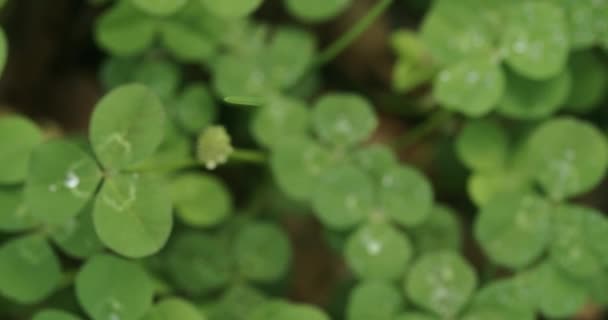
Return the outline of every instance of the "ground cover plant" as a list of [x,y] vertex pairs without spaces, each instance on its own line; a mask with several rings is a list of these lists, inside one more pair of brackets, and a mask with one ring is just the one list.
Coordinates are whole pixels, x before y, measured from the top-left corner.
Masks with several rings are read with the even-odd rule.
[[0,42],[0,192],[0,319],[67,320],[478,320],[605,319],[608,302],[608,223],[605,173],[608,166],[608,100],[608,0],[88,0],[2,0]]

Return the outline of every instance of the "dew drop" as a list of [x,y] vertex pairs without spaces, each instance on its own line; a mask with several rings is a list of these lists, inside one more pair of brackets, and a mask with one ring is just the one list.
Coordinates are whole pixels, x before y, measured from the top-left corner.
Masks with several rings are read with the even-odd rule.
[[521,40],[516,42],[515,42],[513,46],[513,51],[518,54],[524,54],[528,47],[526,42]]
[[379,254],[382,248],[382,246],[379,242],[372,239],[369,239],[366,243],[366,247],[369,254],[373,256]]
[[77,188],[80,183],[80,179],[74,172],[70,171],[67,175],[65,180],[64,183],[65,186],[70,189],[74,189]]

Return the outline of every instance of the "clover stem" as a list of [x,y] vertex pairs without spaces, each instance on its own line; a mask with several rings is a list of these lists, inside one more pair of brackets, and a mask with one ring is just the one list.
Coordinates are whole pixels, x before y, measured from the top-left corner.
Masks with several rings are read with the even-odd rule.
[[436,129],[452,119],[452,114],[445,110],[441,110],[435,112],[427,119],[421,124],[409,130],[403,135],[396,138],[391,144],[396,148],[402,148],[410,146],[415,143],[422,139],[426,136],[434,132]]
[[235,149],[230,155],[230,160],[252,163],[261,164],[265,164],[267,160],[267,156],[263,152],[255,150]]
[[170,172],[182,170],[187,169],[196,168],[202,166],[196,159],[189,158],[187,159],[180,159],[175,161],[163,163],[144,163],[126,170],[128,172],[138,173],[149,172]]
[[352,44],[392,3],[392,0],[379,0],[378,3],[371,8],[366,16],[362,17],[357,23],[332,44],[320,53],[313,64],[317,67],[324,65],[331,61]]

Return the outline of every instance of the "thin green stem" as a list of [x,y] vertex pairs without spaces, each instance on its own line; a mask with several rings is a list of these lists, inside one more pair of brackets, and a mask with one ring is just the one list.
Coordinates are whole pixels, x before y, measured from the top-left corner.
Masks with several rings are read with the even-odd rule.
[[432,114],[428,119],[418,126],[411,129],[406,132],[406,134],[395,139],[391,144],[396,148],[404,148],[410,146],[415,143],[432,133],[439,127],[443,125],[452,118],[452,114],[444,110],[440,110]]
[[393,0],[379,0],[377,4],[370,9],[368,14],[363,17],[352,27],[344,34],[332,44],[320,53],[313,65],[317,67],[324,65],[331,61],[352,44],[391,4]]
[[255,150],[235,149],[230,156],[230,160],[258,164],[265,164],[267,160],[267,156],[263,152]]
[[253,96],[229,96],[224,98],[224,102],[233,105],[251,107],[260,107],[264,105],[265,104],[263,99],[259,97]]
[[168,162],[156,163],[144,163],[136,166],[127,170],[130,172],[136,172],[140,173],[145,172],[171,172],[188,169],[197,168],[201,166],[201,165],[197,160],[192,158],[182,159]]

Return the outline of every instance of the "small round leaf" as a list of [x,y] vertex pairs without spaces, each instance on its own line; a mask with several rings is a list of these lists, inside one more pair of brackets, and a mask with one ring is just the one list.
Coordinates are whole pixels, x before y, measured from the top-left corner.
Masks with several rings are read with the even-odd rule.
[[212,13],[218,16],[228,18],[238,18],[247,16],[253,12],[262,4],[263,0],[223,0],[219,1],[215,0],[200,0],[207,9]]
[[120,170],[144,160],[155,152],[163,140],[165,120],[165,115],[163,107],[159,99],[154,93],[144,86],[139,84],[128,84],[115,89],[108,94],[97,104],[91,120],[90,137],[92,147],[98,159],[105,168]]
[[[331,154],[320,145],[307,138],[299,137],[292,137],[282,141],[271,153],[270,163],[274,178],[282,191],[289,196],[297,200],[305,200],[309,199],[317,187],[318,180],[329,165],[331,161]],[[294,168],[299,168],[299,170],[294,170]]]
[[361,170],[354,166],[344,165],[332,169],[327,172],[319,179],[319,183],[315,187],[312,203],[316,213],[323,224],[332,229],[342,230],[351,228],[360,223],[363,219],[371,214],[374,208],[374,184],[370,177]]
[[485,171],[503,168],[506,163],[509,150],[509,142],[507,134],[503,128],[497,123],[491,120],[481,119],[482,120],[469,121],[459,134],[456,143],[456,152],[461,161],[470,169],[476,171]]
[[37,313],[33,316],[32,320],[80,320],[80,318],[67,312],[59,310],[47,309],[46,309]]
[[151,177],[132,175],[118,175],[107,178],[96,200],[93,215],[95,228],[100,239],[106,246],[120,254],[128,257],[137,258],[150,255],[160,250],[166,242],[172,229],[172,221],[171,202],[161,182]]
[[58,286],[61,279],[61,272],[59,260],[46,240],[39,236],[33,235],[19,238],[6,242],[0,247],[0,294],[9,299],[21,304],[33,304],[41,301],[52,293]]
[[146,271],[133,262],[109,255],[103,254],[89,259],[76,276],[75,285],[77,299],[84,311],[94,320],[120,319],[133,320],[142,318],[152,304],[154,286]]
[[503,72],[498,64],[491,62],[486,59],[478,59],[474,60],[464,60],[441,71],[436,78],[434,83],[433,94],[439,103],[448,109],[462,113],[467,116],[472,117],[479,117],[485,115],[495,108],[497,103],[504,93],[505,89],[505,80]]
[[381,208],[388,216],[396,222],[404,226],[409,227],[419,225],[426,219],[431,211],[433,203],[433,191],[429,182],[423,174],[413,167],[405,166],[401,166],[392,168],[384,172],[381,179],[381,183],[379,191],[379,196]]
[[397,229],[386,223],[371,223],[363,226],[349,237],[346,245],[345,254],[347,263],[349,266],[359,278],[367,280],[386,280],[390,281],[399,279],[405,274],[406,268],[410,261],[413,255],[413,250],[412,245],[408,237]]
[[507,72],[507,87],[504,95],[499,103],[498,111],[503,115],[515,119],[519,119],[523,120],[544,118],[549,116],[558,110],[564,103],[569,94],[572,83],[572,78],[568,69],[565,69],[553,77],[541,80],[535,80],[527,78],[511,72]]
[[172,181],[171,188],[171,192],[174,204],[180,217],[186,224],[197,227],[205,227],[217,225],[230,215],[232,210],[232,200],[230,194],[224,185],[217,179],[212,176],[197,174],[187,174],[179,176]]
[[270,282],[275,281],[284,276],[288,268],[291,257],[291,251],[289,242],[287,237],[283,231],[275,225],[267,223],[256,223],[243,226],[236,235],[234,242],[234,251],[236,263],[242,275],[253,281],[262,282]]
[[196,307],[187,301],[179,298],[165,298],[153,307],[149,311],[141,320],[171,320],[175,319],[184,320],[205,320],[206,318]]
[[530,169],[536,180],[552,199],[559,200],[586,192],[599,183],[604,176],[608,162],[608,147],[604,135],[597,129],[590,124],[573,118],[562,117],[545,122],[535,130],[529,138],[527,153]]
[[307,22],[321,22],[333,18],[342,12],[350,5],[352,0],[309,0],[305,1],[297,0],[286,0],[287,9],[291,14],[300,19]]
[[445,318],[449,318],[453,317],[463,308],[470,298],[477,284],[477,277],[471,265],[456,253],[449,251],[437,251],[439,252],[427,253],[420,257],[410,270],[406,280],[405,289],[408,296],[414,303]]
[[168,272],[176,287],[191,294],[201,294],[224,287],[230,281],[234,271],[232,255],[226,254],[232,250],[226,240],[220,237],[191,232],[178,233],[173,243],[168,248],[167,259]]
[[30,161],[29,172],[26,182],[24,191],[26,203],[32,214],[42,221],[50,225],[61,225],[79,213],[91,198],[96,190],[102,177],[101,172],[96,162],[88,153],[77,146],[65,141],[55,140],[40,145],[33,150]]
[[412,229],[410,232],[415,248],[420,252],[426,252],[444,250],[451,250],[458,251],[462,246],[463,240],[461,224],[455,212],[451,209],[442,205],[435,205],[426,221],[420,225]]
[[135,6],[136,6],[141,10],[149,14],[161,16],[167,16],[175,13],[179,10],[184,7],[188,0],[173,0],[169,1],[165,0],[131,0]]
[[92,214],[92,203],[89,203],[77,216],[70,219],[62,225],[51,228],[50,235],[53,241],[63,252],[72,257],[77,258],[88,258],[103,250],[103,246],[95,231]]
[[288,136],[304,136],[307,132],[310,120],[310,113],[306,106],[302,101],[288,97],[280,96],[270,100],[269,104],[262,107],[255,113],[252,124],[251,129],[253,135],[260,144],[271,148],[275,147]]
[[402,310],[404,299],[398,289],[393,286],[389,283],[383,282],[363,282],[353,289],[350,295],[346,311],[348,320],[366,320],[370,319],[379,320],[392,320]]
[[506,56],[506,62],[518,73],[526,77],[539,80],[557,76],[565,67],[569,51],[569,44],[567,22],[562,8],[550,2],[542,1],[522,1],[514,6],[509,22],[504,31],[502,46]]
[[42,142],[42,134],[38,127],[28,119],[18,116],[8,116],[0,119],[0,149],[0,161],[3,165],[0,168],[0,184],[13,184],[21,182],[25,179],[27,174],[30,155],[33,149]]
[[364,141],[370,136],[377,126],[377,119],[369,102],[358,95],[342,93],[344,94],[332,94],[326,95],[318,100],[313,110],[312,116],[313,126],[319,138],[329,145],[340,146],[351,146]]
[[530,264],[543,253],[549,242],[551,222],[551,208],[548,202],[534,194],[515,193],[511,194],[502,194],[495,197],[482,207],[475,223],[474,230],[475,238],[492,261],[498,264],[512,268],[521,268]]
[[97,20],[97,24],[95,28],[95,37],[98,44],[104,49],[117,56],[132,56],[140,53],[152,45],[156,32],[156,24],[154,20],[146,16],[147,15],[134,7],[131,1],[120,1],[107,11]]

